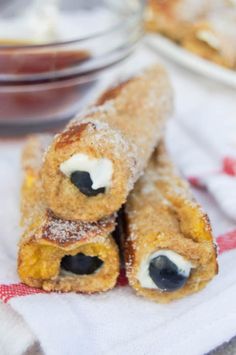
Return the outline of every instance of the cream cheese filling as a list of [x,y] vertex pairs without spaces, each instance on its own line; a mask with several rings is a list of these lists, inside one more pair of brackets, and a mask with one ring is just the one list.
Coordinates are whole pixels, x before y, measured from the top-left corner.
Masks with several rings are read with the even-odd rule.
[[183,257],[179,254],[173,251],[165,249],[154,252],[154,253],[151,254],[142,261],[137,275],[137,279],[139,280],[141,286],[145,288],[156,289],[158,289],[157,285],[154,283],[149,274],[149,267],[151,260],[157,257],[158,256],[165,256],[178,267],[179,273],[186,277],[186,278],[189,277],[191,270],[193,267],[193,265]]
[[60,164],[60,171],[66,176],[70,177],[73,172],[80,171],[89,172],[92,182],[92,189],[106,188],[110,187],[112,179],[113,167],[112,161],[106,158],[100,158],[98,159],[90,158],[87,154],[77,153],[72,156],[67,160]]
[[208,30],[199,30],[196,34],[196,36],[198,39],[203,41],[213,48],[217,50],[220,48],[220,42],[216,35]]

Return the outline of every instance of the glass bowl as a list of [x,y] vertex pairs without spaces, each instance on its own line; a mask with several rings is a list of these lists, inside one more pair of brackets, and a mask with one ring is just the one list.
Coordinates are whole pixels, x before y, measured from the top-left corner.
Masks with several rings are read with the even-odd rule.
[[[29,131],[37,131],[62,125],[84,106],[99,82],[103,74],[124,60],[133,50],[143,33],[142,20],[145,1],[137,0],[116,1],[112,0],[82,0],[74,2],[50,0],[38,0],[30,2],[31,8],[23,11],[21,6],[19,7],[19,1],[12,1],[18,5],[6,10],[7,15],[1,21],[1,16],[4,11],[0,11],[0,133],[19,133]],[[45,8],[41,7],[44,2]]]

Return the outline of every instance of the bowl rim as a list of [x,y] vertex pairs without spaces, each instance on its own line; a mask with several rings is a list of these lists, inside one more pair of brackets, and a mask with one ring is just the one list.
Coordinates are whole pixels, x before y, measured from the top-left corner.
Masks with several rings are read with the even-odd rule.
[[[19,49],[23,50],[32,49],[39,49],[55,47],[59,46],[65,46],[69,45],[78,44],[82,42],[87,41],[106,36],[106,35],[111,34],[123,27],[124,23],[124,19],[119,20],[121,21],[116,22],[116,24],[111,26],[105,30],[102,30],[90,35],[85,36],[75,39],[71,40],[54,42],[35,44],[27,44],[21,45],[15,44],[13,45],[9,44],[1,45],[0,43],[0,50],[14,50]],[[138,17],[142,17],[145,8],[146,0],[138,0],[140,4],[139,8],[126,16],[125,19],[125,24],[126,24],[132,21],[136,16]]]

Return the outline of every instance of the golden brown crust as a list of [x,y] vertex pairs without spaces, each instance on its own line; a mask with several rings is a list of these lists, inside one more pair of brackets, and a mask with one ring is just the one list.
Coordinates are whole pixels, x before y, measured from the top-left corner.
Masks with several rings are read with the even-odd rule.
[[108,89],[99,97],[95,104],[98,106],[105,104],[106,101],[112,100],[116,98],[121,92],[124,87],[125,89],[125,87],[129,81],[133,79],[129,79],[121,82],[116,85],[115,86]]
[[[144,175],[137,183],[134,190],[129,197],[126,208],[127,225],[128,229],[125,245],[126,266],[130,285],[135,289],[137,293],[158,302],[165,303],[185,296],[201,289],[212,279],[217,272],[216,251],[213,242],[210,224],[208,219],[200,207],[192,197],[187,184],[175,172],[173,166],[165,152],[163,146],[160,146],[158,152],[155,152]],[[194,265],[190,277],[184,287],[176,291],[170,292],[166,292],[156,289],[150,289],[142,287],[137,277],[141,262],[150,254],[161,249],[166,249],[174,251],[182,256]]]
[[[124,202],[127,194],[127,190],[124,186],[124,181],[129,180],[129,169],[125,161],[118,159],[118,155],[113,153],[117,142],[118,152],[123,151],[123,157],[128,153],[124,141],[120,135],[117,135],[115,131],[111,131],[109,127],[103,126],[101,135],[101,131],[94,121],[88,123],[81,136],[80,140],[68,145],[65,149],[55,150],[53,144],[47,154],[44,166],[42,172],[44,179],[45,194],[48,204],[57,216],[66,219],[74,220],[95,221],[109,215],[114,212],[119,208],[120,204]],[[88,197],[81,193],[59,169],[60,164],[71,156],[78,153],[78,151],[91,157],[99,159],[105,157],[112,162],[114,171],[112,180],[113,186],[106,194],[105,199],[103,193],[93,197]],[[135,164],[135,159],[133,156],[131,159]],[[115,139],[109,142],[112,136]]]
[[79,140],[82,133],[85,130],[89,123],[85,123],[83,124],[72,126],[67,130],[61,133],[63,134],[60,135],[60,139],[58,139],[55,145],[55,150],[62,149],[66,146],[76,142],[78,140]]
[[146,30],[153,32],[159,32],[177,42],[181,42],[191,28],[192,24],[190,18],[188,18],[188,11],[185,15],[186,10],[184,8],[182,11],[182,0],[149,0],[148,5],[146,12]]
[[[155,146],[159,140],[163,130],[167,116],[171,113],[172,105],[172,93],[169,81],[165,71],[161,66],[156,66],[129,80],[111,92],[105,92],[105,97],[101,97],[102,107],[96,104],[83,114],[71,122],[62,134],[56,136],[45,157],[42,172],[42,177],[46,200],[49,206],[58,217],[73,220],[95,221],[111,214],[118,210],[125,201],[130,190],[145,166]],[[93,158],[107,158],[112,162],[113,168],[111,185],[107,188],[106,193],[91,197],[84,196],[60,170],[60,164],[76,153],[81,153]],[[58,148],[65,137],[69,143]]]
[[[21,244],[18,256],[18,272],[21,280],[29,286],[42,288],[47,291],[55,291],[68,292],[72,291],[86,293],[104,292],[114,287],[119,273],[119,259],[117,247],[111,236],[102,236],[78,241],[69,246],[60,246],[54,242],[43,239],[38,234]],[[87,255],[100,257],[104,264],[95,274],[89,275],[78,275],[67,273],[60,268],[61,259],[66,255],[75,255],[79,252]]]
[[[234,69],[236,66],[236,59],[235,40],[230,40],[230,38],[224,35],[218,31],[207,20],[195,23],[184,38],[182,43],[183,47],[205,59],[209,60],[219,65],[229,68]],[[213,39],[217,46],[211,44],[211,39],[209,41],[201,39],[201,33],[209,34],[207,35],[214,38]]]
[[[48,210],[42,199],[42,187],[40,181],[40,169],[42,161],[42,155],[45,148],[42,143],[42,137],[36,136],[29,139],[24,150],[22,163],[24,175],[22,193],[22,222],[24,229],[19,245],[18,262],[18,272],[21,280],[29,286],[38,287],[48,291],[60,291],[67,292],[71,291],[87,293],[101,292],[112,288],[115,286],[119,271],[119,259],[118,248],[111,235],[115,225],[115,217],[111,216],[99,221],[91,223],[62,220],[54,216],[52,212]],[[87,255],[99,257],[103,261],[103,265],[95,274],[89,275],[78,275],[67,273],[61,269],[60,264],[63,257],[67,255],[75,255],[78,253],[83,253]]]
[[85,242],[93,239],[98,238],[102,235],[106,236],[110,234],[114,230],[115,220],[115,216],[108,217],[98,221],[89,223],[85,222],[81,222],[69,221],[63,220],[55,216],[51,211],[47,210],[46,215],[46,221],[43,226],[42,230],[42,234],[41,238],[52,242],[57,245],[66,247],[72,245],[78,241],[83,241]]
[[[228,68],[235,69],[236,65],[235,34],[235,15],[233,15],[234,9],[226,1],[222,7],[217,8],[213,2],[207,1],[169,0],[150,0],[146,10],[146,30],[153,32],[158,32],[168,37],[190,51],[200,56],[217,64]],[[202,39],[198,35],[199,31],[207,33]],[[209,38],[209,41],[205,38]]]

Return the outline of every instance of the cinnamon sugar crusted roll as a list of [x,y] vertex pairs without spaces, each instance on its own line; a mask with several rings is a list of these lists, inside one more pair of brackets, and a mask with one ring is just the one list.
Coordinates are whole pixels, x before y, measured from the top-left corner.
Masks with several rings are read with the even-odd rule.
[[202,57],[218,64],[232,69],[236,69],[236,4],[234,9],[222,10],[218,13],[218,12],[210,14],[204,20],[196,22],[183,41],[183,46],[187,49]]
[[210,5],[210,1],[200,0],[149,0],[148,5],[146,12],[146,26],[148,30],[161,33],[169,37],[178,42],[182,40],[188,32],[191,27],[193,22],[203,17],[209,10]]
[[149,4],[146,11],[146,26],[149,31],[162,33],[164,35],[177,42],[184,47],[194,53],[217,64],[233,69],[236,69],[236,4],[234,0],[211,0],[207,1],[185,0],[149,0]]
[[20,277],[23,282],[30,286],[42,288],[47,291],[60,291],[67,292],[72,291],[86,293],[90,293],[106,291],[115,286],[119,271],[119,256],[117,246],[111,235],[115,227],[115,216],[105,218],[97,222],[88,223],[86,222],[75,222],[58,218],[47,208],[42,197],[42,188],[39,175],[42,156],[44,149],[43,144],[49,141],[44,138],[35,136],[30,139],[24,151],[23,158],[23,163],[24,177],[22,189],[22,223],[24,231],[19,244],[18,263],[18,272]]
[[162,144],[153,155],[144,174],[136,184],[128,199],[125,212],[127,221],[126,239],[124,245],[127,274],[130,284],[138,294],[160,303],[166,303],[186,296],[200,290],[214,277],[217,272],[216,250],[213,241],[210,224],[206,215],[191,195],[188,185],[177,175]]
[[67,126],[63,132],[56,136],[46,153],[42,169],[42,177],[45,199],[50,209],[59,217],[72,220],[94,221],[110,215],[119,209],[126,200],[127,196],[146,165],[150,156],[161,136],[165,122],[172,109],[172,90],[165,70],[160,66],[156,65],[123,83],[106,91],[97,102],[83,114],[77,117]]

